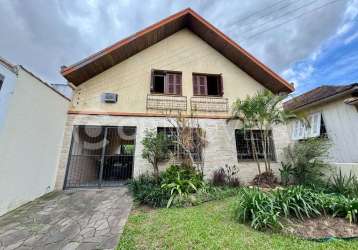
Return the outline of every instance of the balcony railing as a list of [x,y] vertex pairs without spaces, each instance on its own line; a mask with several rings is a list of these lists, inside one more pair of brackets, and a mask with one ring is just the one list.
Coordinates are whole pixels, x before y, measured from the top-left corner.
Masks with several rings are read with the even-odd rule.
[[197,96],[195,97],[191,97],[190,101],[191,103],[191,110],[193,111],[214,112],[228,112],[229,108],[228,99],[226,98],[219,97],[201,96]]
[[179,110],[186,111],[187,109],[187,97],[185,96],[180,96],[160,95],[156,95],[148,94],[147,97],[147,101],[146,106],[147,110]]

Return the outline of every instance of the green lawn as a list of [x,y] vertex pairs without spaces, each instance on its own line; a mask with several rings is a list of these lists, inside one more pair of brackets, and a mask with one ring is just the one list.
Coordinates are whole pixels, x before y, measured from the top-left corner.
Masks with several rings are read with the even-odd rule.
[[185,208],[161,209],[146,211],[142,209],[135,209],[130,216],[125,228],[117,249],[227,249],[262,249],[266,250],[273,249],[358,249],[358,241],[336,241],[325,243],[319,243],[302,240],[276,233],[277,234],[259,232],[249,228],[248,226],[237,223],[232,220],[230,210],[235,199],[231,198],[224,200],[206,203],[197,207]]

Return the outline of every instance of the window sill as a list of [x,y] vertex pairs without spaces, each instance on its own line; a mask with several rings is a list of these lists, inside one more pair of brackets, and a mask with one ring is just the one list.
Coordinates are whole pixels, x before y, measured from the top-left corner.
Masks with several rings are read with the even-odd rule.
[[170,94],[156,93],[151,93],[148,95],[159,96],[172,96],[181,97],[185,97],[182,95]]

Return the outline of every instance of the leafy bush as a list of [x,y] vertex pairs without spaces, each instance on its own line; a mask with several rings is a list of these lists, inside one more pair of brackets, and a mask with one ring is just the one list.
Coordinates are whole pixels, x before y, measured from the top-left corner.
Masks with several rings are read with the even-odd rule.
[[290,184],[292,180],[291,179],[293,173],[293,169],[291,164],[286,164],[282,162],[281,161],[281,166],[283,166],[279,169],[280,173],[281,181],[282,185],[286,186]]
[[203,183],[203,175],[200,173],[194,168],[190,166],[182,165],[171,165],[171,166],[167,168],[164,172],[162,172],[160,176],[161,184],[168,184],[176,181],[178,177],[178,172],[179,174],[181,179],[186,180],[190,180],[190,181],[193,185],[197,187],[201,187]]
[[290,187],[286,189],[280,189],[276,190],[272,193],[275,199],[275,202],[280,209],[280,213],[286,217],[294,217],[302,220],[306,217],[312,217],[319,216],[324,207],[323,205],[323,201],[322,197],[318,194],[309,189],[305,188],[301,186],[293,186],[295,187]]
[[352,222],[357,223],[358,221],[358,199],[354,198],[350,199],[341,195],[327,195],[325,200],[325,204],[324,205],[327,212],[335,217],[342,217],[348,219],[352,224]]
[[322,181],[323,171],[328,169],[330,166],[323,160],[327,153],[330,145],[326,139],[320,139],[315,138],[313,139],[308,139],[304,141],[300,142],[296,142],[293,146],[291,145],[285,148],[285,157],[287,161],[284,163],[292,166],[292,176],[296,184],[303,185],[321,185]]
[[253,185],[265,187],[272,187],[276,185],[277,183],[277,179],[272,171],[268,171],[270,172],[264,172],[260,174],[256,175],[252,182]]
[[147,175],[143,175],[135,179],[131,180],[129,183],[129,187],[133,194],[135,200],[141,203],[141,204],[145,204],[154,207],[162,207],[166,205],[170,197],[170,193],[168,191],[161,188],[160,183],[152,176]]
[[195,169],[182,165],[183,166],[172,165],[165,171],[161,173],[158,180],[155,177],[147,175],[143,175],[136,179],[132,180],[128,185],[133,193],[134,199],[142,204],[158,207],[170,206],[173,200],[177,196],[184,196],[195,192],[204,186],[203,177]]
[[176,196],[172,202],[172,206],[177,207],[184,207],[195,206],[203,203],[209,201],[222,199],[236,195],[239,191],[239,189],[235,187],[217,187],[209,185],[206,185],[206,186],[200,189],[198,189],[196,193],[191,194],[183,196]]
[[282,228],[282,225],[279,220],[280,208],[276,205],[274,197],[272,194],[260,191],[258,188],[243,188],[239,194],[238,202],[234,211],[234,217],[240,222],[244,223],[251,222],[251,227],[255,229],[261,230],[269,228],[271,229],[278,228]]
[[239,171],[238,167],[236,165],[232,165],[232,166],[226,164],[224,168],[223,167],[215,171],[213,175],[212,181],[213,185],[217,186],[221,186],[228,185],[234,187],[239,187],[241,183],[237,175]]

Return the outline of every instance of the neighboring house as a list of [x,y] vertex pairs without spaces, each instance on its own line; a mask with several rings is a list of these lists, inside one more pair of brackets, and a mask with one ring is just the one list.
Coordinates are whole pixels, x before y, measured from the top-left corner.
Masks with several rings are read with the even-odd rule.
[[73,91],[72,87],[67,84],[51,84],[54,88],[65,96],[70,99],[72,98],[72,93]]
[[44,82],[20,65],[13,65],[0,57],[0,173],[0,215],[52,190],[54,185],[57,163],[61,147],[67,110],[70,100],[58,92],[48,84]]
[[[206,133],[207,146],[198,152],[196,159],[204,161],[204,172],[207,178],[211,178],[213,171],[228,164],[240,166],[239,175],[242,181],[250,181],[258,173],[247,138],[241,132],[242,124],[238,122],[227,123],[227,119],[230,115],[231,104],[238,98],[244,98],[249,95],[254,95],[259,91],[268,89],[277,94],[283,92],[293,92],[293,86],[288,83],[193,11],[186,9],[159,22],[71,66],[62,68],[62,74],[72,85],[76,86],[68,116],[60,165],[56,184],[59,189],[72,187],[118,185],[122,180],[134,177],[152,170],[151,165],[141,157],[143,147],[141,143],[147,128],[166,132],[171,125],[168,121],[167,114],[179,112],[188,117],[192,112]],[[272,130],[275,151],[271,155],[276,170],[279,165],[283,149],[289,141],[286,126]],[[260,133],[255,131],[257,141],[261,146]]]
[[291,133],[291,138],[295,141],[315,137],[326,137],[330,140],[331,146],[329,154],[328,161],[333,165],[341,168],[344,173],[349,173],[350,170],[358,174],[358,83],[341,86],[335,86],[329,85],[316,88],[308,92],[294,98],[283,104],[285,108],[307,117],[308,124],[302,121],[297,120],[291,123],[290,129]]

